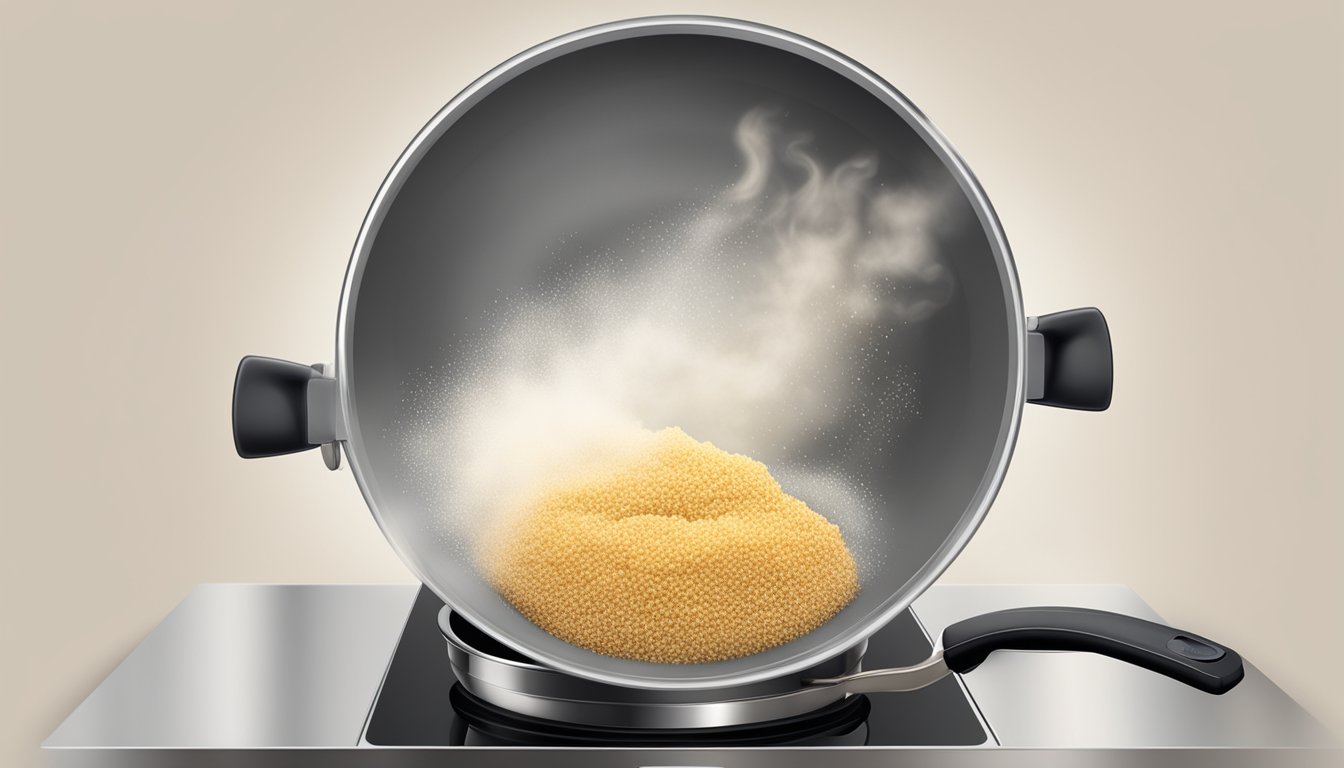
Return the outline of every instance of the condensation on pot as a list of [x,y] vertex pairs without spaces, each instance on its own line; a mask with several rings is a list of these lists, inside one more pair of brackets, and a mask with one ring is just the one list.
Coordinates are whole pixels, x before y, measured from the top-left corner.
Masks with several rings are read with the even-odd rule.
[[[675,425],[696,438],[765,462],[787,491],[838,525],[859,564],[861,580],[900,542],[881,526],[877,497],[843,467],[817,459],[849,438],[835,424],[861,422],[875,447],[867,461],[887,464],[882,447],[921,412],[917,369],[899,360],[903,342],[954,296],[955,278],[939,258],[938,237],[950,189],[892,185],[880,176],[877,153],[861,147],[830,164],[814,151],[807,130],[779,111],[762,107],[745,111],[728,140],[740,154],[740,175],[736,183],[652,213],[614,237],[595,241],[582,232],[557,232],[541,289],[495,297],[488,325],[496,331],[445,357],[455,363],[421,369],[408,385],[403,419],[404,473],[439,514],[431,525],[452,556],[471,556],[471,533],[482,516],[507,513],[551,478],[646,431]],[[881,381],[862,381],[874,369]]]

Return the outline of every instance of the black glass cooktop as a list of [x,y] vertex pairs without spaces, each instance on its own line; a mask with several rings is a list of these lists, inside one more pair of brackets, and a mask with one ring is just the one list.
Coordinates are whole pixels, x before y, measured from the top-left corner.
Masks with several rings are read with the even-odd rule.
[[[436,620],[443,603],[427,589],[422,588],[409,615],[366,727],[365,742],[382,746],[764,746],[968,746],[986,743],[988,736],[957,681],[950,677],[916,692],[854,696],[809,716],[750,727],[673,732],[663,731],[613,733],[604,729],[559,725],[506,712],[472,696],[457,685]],[[910,665],[926,659],[932,646],[908,610],[872,637],[864,661],[864,669]]]

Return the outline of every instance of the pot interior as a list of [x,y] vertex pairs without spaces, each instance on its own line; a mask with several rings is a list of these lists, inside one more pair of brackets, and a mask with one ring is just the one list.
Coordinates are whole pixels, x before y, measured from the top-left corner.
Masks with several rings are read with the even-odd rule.
[[[1009,257],[970,181],[904,105],[846,65],[787,39],[744,30],[686,26],[598,34],[554,48],[502,73],[432,126],[417,160],[389,183],[394,191],[370,217],[367,253],[358,255],[348,288],[342,364],[352,417],[351,461],[386,535],[423,581],[474,624],[530,657],[572,674],[639,687],[718,687],[794,670],[860,642],[903,607],[953,558],[995,491],[1019,414],[1020,315]],[[632,419],[649,429],[678,426],[694,438],[764,461],[785,489],[839,526],[858,563],[862,588],[854,602],[809,635],[752,656],[708,664],[668,665],[610,658],[557,640],[519,614],[479,577],[472,558],[472,531],[490,511],[481,490],[525,482],[530,461],[555,461],[592,421]]]

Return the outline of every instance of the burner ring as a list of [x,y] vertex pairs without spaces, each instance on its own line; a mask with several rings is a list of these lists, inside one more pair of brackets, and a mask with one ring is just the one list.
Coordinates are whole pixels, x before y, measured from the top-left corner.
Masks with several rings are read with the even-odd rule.
[[765,722],[742,725],[698,728],[629,728],[596,726],[557,721],[523,715],[497,706],[472,694],[459,683],[450,690],[452,708],[467,726],[491,738],[518,745],[543,744],[550,746],[683,746],[692,741],[697,746],[782,746],[849,734],[865,723],[871,708],[867,696],[859,695],[837,701],[814,712]]
[[650,690],[624,687],[578,678],[544,667],[494,640],[445,606],[439,613],[438,624],[445,639],[454,672],[463,690],[475,699],[528,722],[563,723],[577,728],[588,727],[641,732],[692,730],[699,733],[718,728],[736,728],[788,721],[795,723],[821,713],[841,710],[860,697],[803,685],[806,679],[844,676],[859,670],[866,642],[798,674],[744,686],[712,690]]

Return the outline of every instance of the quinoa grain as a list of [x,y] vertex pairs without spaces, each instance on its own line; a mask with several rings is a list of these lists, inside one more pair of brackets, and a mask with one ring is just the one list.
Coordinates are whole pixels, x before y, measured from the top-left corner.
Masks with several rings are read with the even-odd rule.
[[663,663],[703,663],[750,655],[787,642],[819,627],[851,601],[859,591],[857,569],[837,527],[782,490],[763,463],[695,440],[675,427],[653,434],[645,451],[603,477],[553,486],[483,538],[478,554],[484,575],[507,602],[548,632],[568,642],[609,656]]

